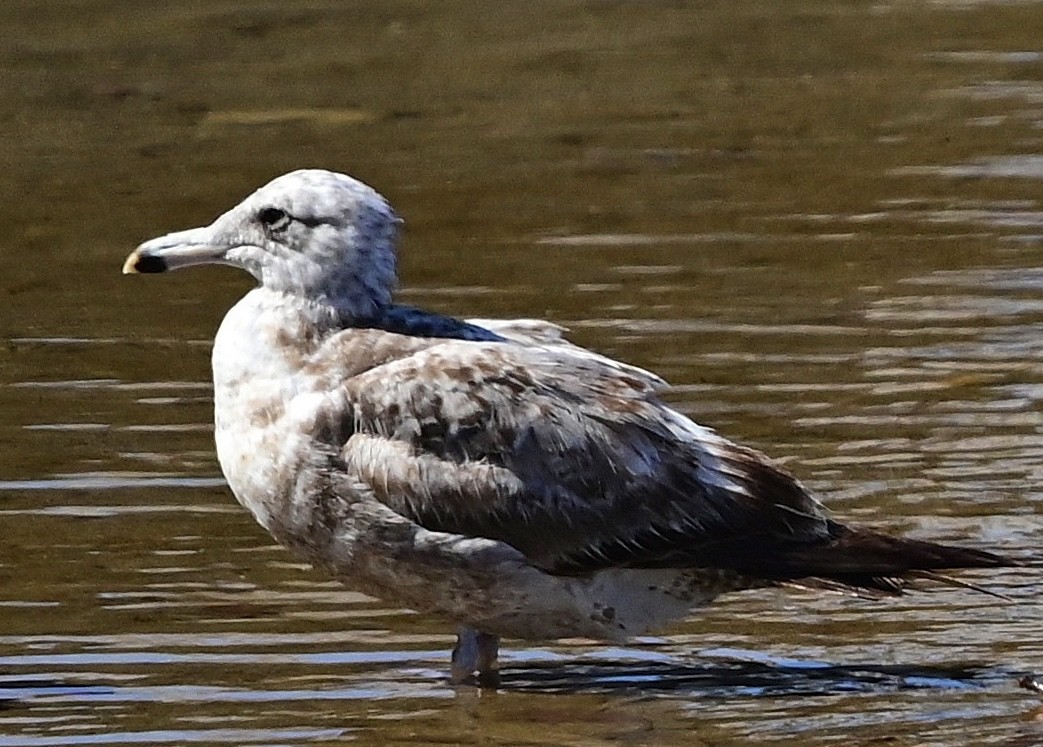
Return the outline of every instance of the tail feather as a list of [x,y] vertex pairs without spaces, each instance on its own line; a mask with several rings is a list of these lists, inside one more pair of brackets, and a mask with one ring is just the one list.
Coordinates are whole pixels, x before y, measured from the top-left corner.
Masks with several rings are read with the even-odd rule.
[[[887,589],[873,588],[867,585],[859,585],[818,577],[805,577],[797,579],[791,579],[776,581],[776,585],[786,588],[814,591],[824,591],[871,600],[875,600],[902,595],[904,586],[900,581]],[[880,581],[887,581],[885,578]]]
[[982,586],[932,571],[911,571],[906,574],[907,578],[918,579],[924,579],[936,582],[946,586],[966,589],[987,595],[1008,602],[1015,601],[1012,597],[986,588]]
[[1006,567],[1020,565],[1015,559],[985,551],[897,537],[831,522],[829,527],[831,538],[827,543],[792,548],[777,558],[778,564],[771,574],[778,582],[799,584],[806,579],[814,579],[857,592],[863,591],[878,595],[900,595],[911,580],[927,579],[948,585],[969,588],[1003,598],[1000,595],[936,572],[961,569]]

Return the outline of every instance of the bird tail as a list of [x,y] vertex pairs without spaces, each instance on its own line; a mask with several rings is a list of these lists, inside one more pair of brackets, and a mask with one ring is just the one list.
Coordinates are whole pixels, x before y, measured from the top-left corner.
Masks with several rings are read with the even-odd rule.
[[896,537],[864,529],[849,527],[830,521],[830,539],[826,544],[793,548],[784,554],[774,576],[783,585],[831,589],[875,596],[901,595],[913,582],[927,580],[951,586],[976,590],[999,597],[1004,596],[938,572],[964,569],[1009,567],[1023,564],[1015,559],[985,551]]

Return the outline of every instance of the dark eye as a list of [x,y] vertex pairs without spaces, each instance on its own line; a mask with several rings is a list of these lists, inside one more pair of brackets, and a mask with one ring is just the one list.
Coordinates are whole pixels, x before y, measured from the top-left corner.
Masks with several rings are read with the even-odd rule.
[[267,207],[260,210],[257,215],[257,218],[260,223],[268,228],[277,230],[283,228],[289,221],[289,215],[284,211],[274,207]]

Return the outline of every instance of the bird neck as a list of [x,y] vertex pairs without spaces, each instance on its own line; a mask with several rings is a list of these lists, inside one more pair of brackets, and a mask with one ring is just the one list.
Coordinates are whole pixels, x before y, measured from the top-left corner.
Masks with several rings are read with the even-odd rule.
[[353,326],[354,320],[379,316],[386,309],[392,306],[392,296],[397,283],[395,252],[393,241],[393,231],[385,235],[368,234],[365,241],[355,242],[353,256],[332,271],[323,267],[324,263],[317,264],[318,274],[313,284],[299,282],[302,278],[297,278],[299,288],[304,289],[304,294],[300,299],[302,303],[312,303],[320,314],[326,308],[332,309],[343,326]]
[[321,300],[304,300],[289,294],[260,287],[251,291],[230,309],[221,324],[214,341],[213,358],[215,382],[219,397],[222,386],[234,388],[252,380],[275,379],[291,375],[304,366],[311,355],[329,336],[342,328],[337,309]]

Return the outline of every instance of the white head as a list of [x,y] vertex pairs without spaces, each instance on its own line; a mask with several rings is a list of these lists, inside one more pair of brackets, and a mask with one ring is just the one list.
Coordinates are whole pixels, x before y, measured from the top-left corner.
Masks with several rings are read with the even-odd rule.
[[372,188],[346,175],[322,170],[297,170],[274,179],[207,226],[173,233],[143,243],[125,260],[123,273],[153,273],[199,264],[226,264],[248,270],[265,289],[334,305],[343,314],[356,318],[368,316],[390,303],[395,281],[395,234],[399,221],[385,199]]

